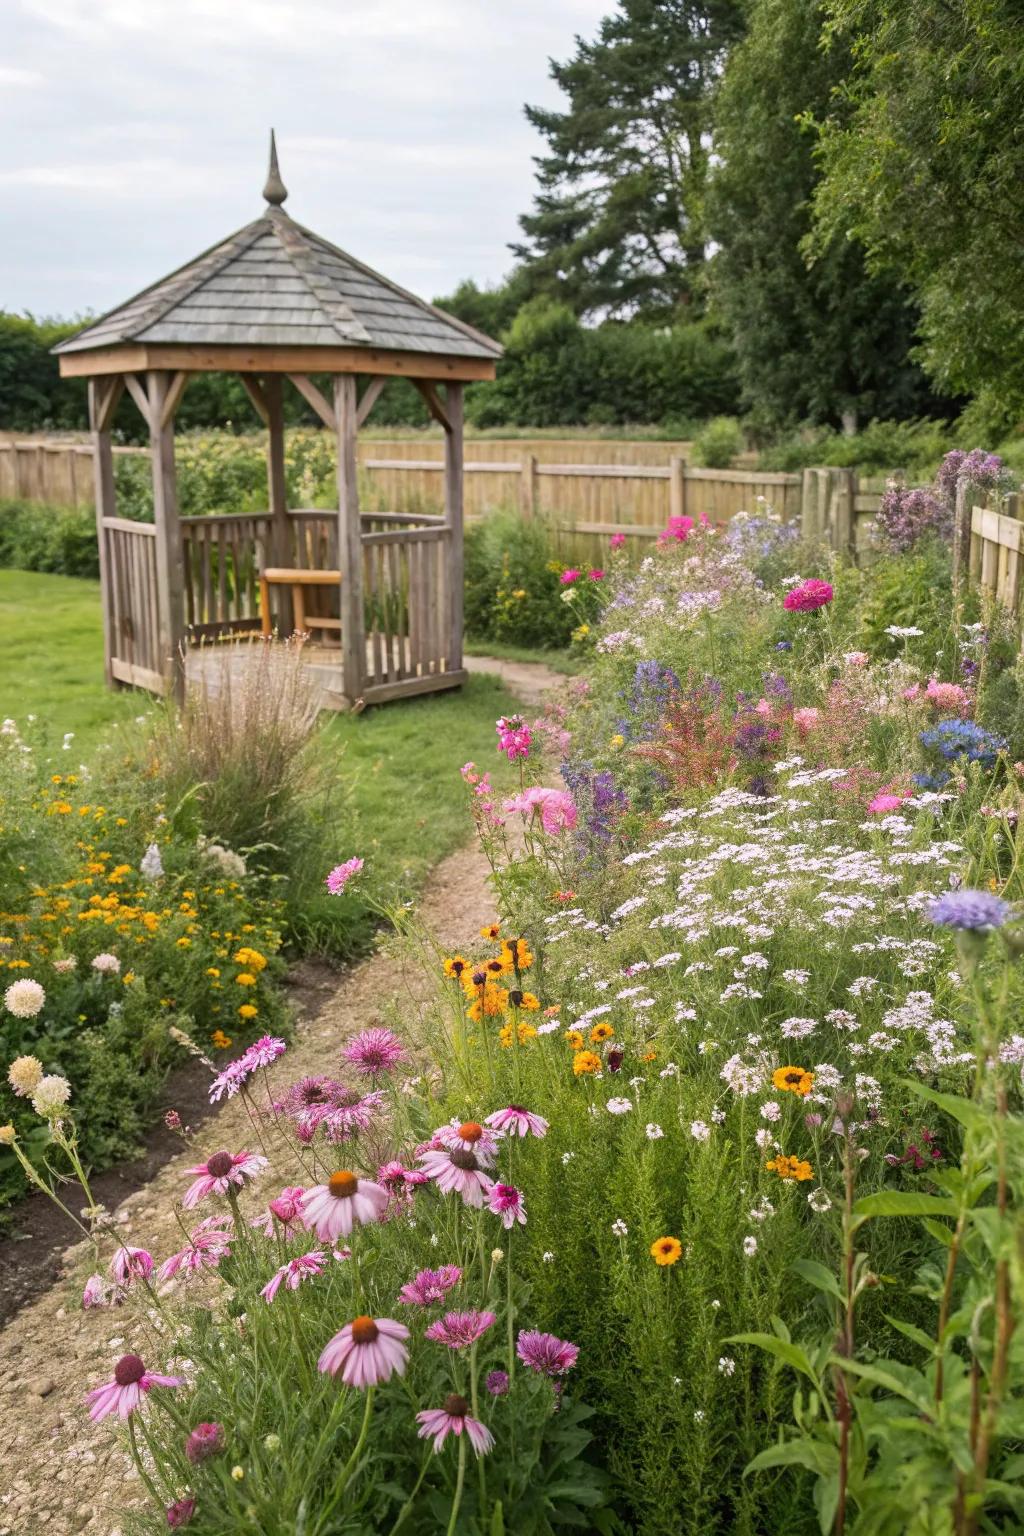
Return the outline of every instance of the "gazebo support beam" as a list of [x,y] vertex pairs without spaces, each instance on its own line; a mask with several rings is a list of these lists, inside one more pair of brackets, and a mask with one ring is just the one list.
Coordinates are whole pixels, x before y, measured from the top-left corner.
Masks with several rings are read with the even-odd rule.
[[361,428],[366,422],[386,384],[387,380],[382,377],[376,377],[371,379],[359,400],[357,414],[357,428]]
[[306,375],[298,373],[288,373],[287,377],[320,418],[324,425],[330,430],[335,430],[336,426],[335,412],[320,390]]
[[114,516],[116,507],[111,432],[113,419],[124,389],[123,381],[118,375],[111,379],[89,379],[88,384],[88,402],[93,454],[95,510],[98,542],[104,651],[104,676],[108,686],[115,686],[111,664],[113,651],[111,625],[110,582],[106,532],[103,520]]
[[334,417],[337,436],[337,475],[339,515],[338,545],[341,573],[340,606],[342,625],[342,664],[343,692],[353,708],[362,699],[365,664],[365,652],[362,567],[362,548],[357,476],[356,438],[358,410],[355,375],[336,375],[334,382]]
[[184,582],[182,542],[178,508],[173,424],[175,375],[163,370],[152,370],[147,375],[146,396],[152,459],[159,639],[164,675],[170,679],[170,691],[180,701],[184,695],[184,663],[182,652],[184,633]]
[[434,383],[428,380],[413,379],[413,382],[426,403],[432,418],[441,425],[447,435],[452,432],[452,425],[449,417],[445,410]]
[[449,534],[449,562],[448,577],[450,586],[449,639],[446,661],[448,672],[461,671],[463,662],[464,535],[463,522],[464,449],[463,444],[463,387],[461,383],[448,383],[446,387],[445,414],[447,421],[445,444],[445,516]]
[[[286,568],[292,564],[291,544],[287,502],[283,400],[283,382],[280,375],[268,375],[263,382],[261,392],[266,411],[266,423],[268,430],[268,504],[272,519],[268,564]],[[279,588],[279,633],[284,636],[291,633],[293,625],[290,594],[286,588]]]

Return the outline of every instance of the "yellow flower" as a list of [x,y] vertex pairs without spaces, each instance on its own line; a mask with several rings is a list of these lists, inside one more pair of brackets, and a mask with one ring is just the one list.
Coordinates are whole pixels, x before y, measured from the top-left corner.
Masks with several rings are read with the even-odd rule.
[[620,733],[614,733],[610,739],[609,744],[611,748],[616,749],[620,748],[624,745],[625,741],[624,735]]
[[783,1066],[773,1072],[772,1081],[775,1088],[781,1091],[790,1091],[802,1097],[810,1093],[814,1080],[813,1074],[805,1069],[794,1066]]
[[[531,1025],[521,1021],[518,1025],[518,1041],[520,1045],[525,1045],[528,1041],[537,1037],[537,1030]],[[509,1023],[502,1026],[499,1032],[500,1043],[505,1048],[510,1048],[513,1043],[513,1025]]]
[[509,994],[509,999],[512,1006],[524,1011],[539,1011],[540,1006],[539,999],[533,994],[527,991],[512,990]]
[[267,961],[263,954],[254,948],[242,946],[233,957],[235,962],[243,966],[249,971],[258,973],[263,971],[267,965]]
[[651,1245],[650,1252],[658,1266],[672,1266],[682,1257],[682,1246],[678,1239],[672,1236],[665,1236],[658,1239]]
[[573,1062],[573,1072],[575,1076],[590,1074],[600,1071],[602,1065],[601,1058],[592,1052],[584,1050],[577,1050],[574,1055]]
[[236,984],[246,987],[257,985],[257,979],[253,974],[246,972],[242,972],[235,976]]
[[508,1010],[509,994],[507,989],[488,983],[475,990],[474,999],[467,1010],[469,1018],[478,1022],[482,1016],[493,1016],[502,1014]]
[[217,1050],[229,1049],[233,1042],[231,1038],[225,1034],[222,1030],[216,1029],[211,1036],[212,1043]]
[[780,1154],[766,1163],[766,1168],[770,1171],[775,1171],[780,1179],[785,1180],[807,1181],[813,1178],[813,1169],[810,1163],[793,1156]]
[[461,955],[444,958],[443,965],[444,975],[450,979],[460,980],[463,974],[469,966],[469,962]]
[[584,1038],[582,1033],[576,1030],[571,1030],[566,1033],[564,1037],[568,1046],[574,1050],[581,1050],[584,1045]]
[[614,1029],[609,1025],[604,1023],[600,1023],[591,1028],[589,1038],[592,1044],[599,1044],[614,1037]]
[[524,938],[511,938],[503,941],[499,957],[500,961],[507,970],[524,970],[532,966],[535,958]]
[[258,1014],[258,1009],[254,1004],[242,1004],[238,1009],[238,1013],[241,1018],[246,1019],[250,1019],[255,1018]]
[[208,967],[206,971],[207,976],[214,978],[219,978],[221,973],[219,969],[215,967]]
[[483,926],[479,931],[481,937],[495,943],[500,937],[500,925],[497,921]]

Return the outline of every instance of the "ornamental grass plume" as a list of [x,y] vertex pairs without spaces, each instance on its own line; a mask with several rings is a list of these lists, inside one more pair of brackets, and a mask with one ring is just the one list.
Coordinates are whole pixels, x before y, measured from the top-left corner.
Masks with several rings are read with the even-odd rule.
[[343,1327],[326,1345],[318,1360],[320,1373],[340,1374],[344,1384],[361,1390],[384,1383],[394,1374],[404,1375],[409,1356],[405,1342],[410,1336],[408,1328],[394,1320],[362,1315]]
[[487,1454],[494,1446],[494,1439],[489,1429],[470,1415],[470,1405],[466,1399],[454,1393],[446,1397],[443,1408],[417,1412],[416,1419],[420,1427],[418,1437],[425,1439],[432,1438],[435,1455],[440,1452],[448,1435],[460,1436],[464,1431],[477,1456]]
[[96,1423],[114,1412],[122,1419],[128,1418],[141,1404],[144,1396],[155,1387],[177,1388],[184,1384],[182,1378],[148,1371],[142,1359],[136,1354],[126,1354],[116,1364],[112,1380],[87,1393],[85,1400],[89,1405],[89,1417]]

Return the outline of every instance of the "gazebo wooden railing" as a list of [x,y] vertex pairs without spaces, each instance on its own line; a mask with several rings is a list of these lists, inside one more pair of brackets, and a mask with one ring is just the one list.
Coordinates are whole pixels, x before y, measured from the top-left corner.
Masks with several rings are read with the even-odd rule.
[[[337,603],[338,649],[317,649],[317,666],[330,676],[321,693],[326,706],[347,708],[462,683],[463,487],[463,381],[494,378],[498,344],[415,297],[289,218],[273,138],[262,217],[57,347],[62,375],[88,378],[108,681],[181,694],[187,674],[182,649],[265,627],[260,609],[260,572],[273,568],[271,626],[284,636],[292,630],[288,573],[315,570],[339,574],[317,588]],[[210,370],[236,373],[267,431],[268,509],[265,513],[180,517],[178,509],[174,451],[174,418],[191,376]],[[355,436],[392,377],[409,377],[445,434],[443,517],[359,512]],[[338,510],[287,507],[282,390],[287,379],[336,438]],[[120,403],[127,395],[138,407],[150,432],[154,519],[150,525],[117,517],[111,430]],[[329,395],[316,382],[326,374],[333,381]]]

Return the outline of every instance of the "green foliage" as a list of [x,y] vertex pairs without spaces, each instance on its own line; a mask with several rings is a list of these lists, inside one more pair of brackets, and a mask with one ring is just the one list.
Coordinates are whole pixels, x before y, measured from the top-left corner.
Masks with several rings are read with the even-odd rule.
[[508,644],[555,650],[569,646],[574,630],[592,619],[596,610],[598,584],[584,579],[568,588],[559,578],[567,566],[556,557],[548,529],[541,519],[526,523],[515,513],[495,513],[468,529],[465,550],[465,619],[467,634],[479,641],[493,639]]
[[739,422],[734,417],[720,416],[711,420],[695,437],[693,447],[693,460],[695,464],[711,468],[729,468],[744,446],[743,435]]
[[942,0],[825,0],[830,35],[851,52],[853,66],[843,83],[839,105],[819,122],[822,179],[815,191],[817,252],[847,231],[862,243],[875,270],[896,269],[920,306],[924,363],[941,389],[961,393],[992,393],[1018,414],[1024,402],[1024,366],[1017,336],[1019,295],[1024,277],[1024,250],[1006,233],[1019,211],[1024,180],[1024,150],[1018,132],[1024,61],[1019,39],[1020,12],[1013,0],[950,4]]
[[87,421],[85,381],[61,382],[57,359],[50,355],[50,348],[80,327],[78,322],[34,318],[0,310],[0,424],[4,428],[21,432],[86,427]]
[[92,510],[49,507],[37,502],[3,500],[0,504],[0,567],[78,577],[98,578],[99,566],[95,516]]

